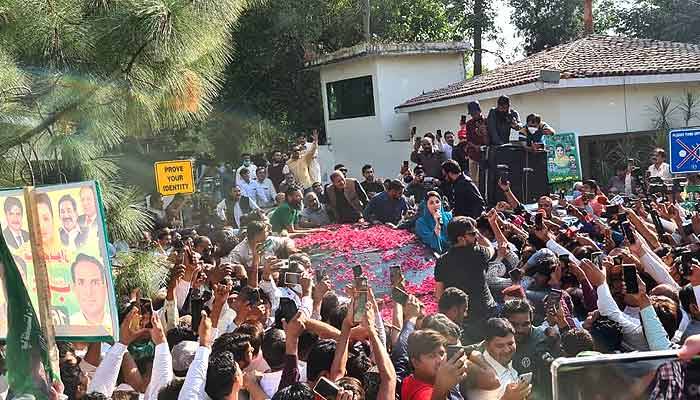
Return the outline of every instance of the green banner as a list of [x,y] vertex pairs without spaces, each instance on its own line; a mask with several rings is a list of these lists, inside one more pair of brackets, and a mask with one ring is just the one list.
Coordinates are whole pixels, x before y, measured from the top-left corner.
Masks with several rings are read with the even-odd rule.
[[542,138],[547,152],[547,172],[549,183],[551,184],[580,181],[582,177],[577,137],[575,133],[571,132],[567,133],[561,133],[554,135],[547,135]]
[[10,390],[15,396],[24,395],[32,395],[37,399],[48,399],[50,383],[56,377],[50,366],[47,344],[40,327],[38,318],[34,311],[28,292],[18,268],[4,240],[0,240],[0,266],[3,272],[4,287],[7,300],[6,317],[8,329],[6,339],[6,356],[7,374]]

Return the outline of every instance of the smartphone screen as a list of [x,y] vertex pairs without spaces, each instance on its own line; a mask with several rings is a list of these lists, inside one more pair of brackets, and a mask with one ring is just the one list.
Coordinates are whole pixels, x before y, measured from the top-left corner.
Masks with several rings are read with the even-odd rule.
[[532,380],[533,376],[533,373],[531,372],[527,373],[526,373],[519,376],[518,381],[520,383],[530,384]]
[[637,243],[633,233],[631,225],[629,221],[625,221],[622,225],[623,232],[625,237],[628,241],[631,244]]
[[315,274],[316,282],[322,282],[327,276],[326,272],[322,269],[320,267],[316,269]]
[[286,272],[284,275],[284,284],[287,285],[295,285],[299,284],[300,273]]
[[626,289],[626,293],[635,294],[639,292],[639,289],[637,279],[637,273],[636,268],[634,264],[622,264],[623,277]]
[[323,398],[327,400],[334,400],[337,396],[340,390],[338,386],[334,383],[324,377],[321,377],[316,384],[313,389],[314,393]]
[[356,265],[352,267],[353,275],[356,279],[357,278],[361,277],[363,273],[361,265]]
[[153,312],[152,303],[151,299],[147,298],[141,298],[139,304],[140,309],[139,310],[141,315],[152,314]]
[[361,322],[366,312],[367,296],[367,291],[360,291],[355,293],[355,298],[353,314],[353,322],[357,323]]
[[404,306],[407,304],[409,297],[408,293],[398,288],[394,287],[392,290],[392,295],[391,293],[392,300],[401,305]]
[[620,255],[618,255],[613,257],[613,264],[616,265],[622,265],[622,256]]
[[456,354],[461,350],[463,349],[463,347],[459,345],[448,345],[446,351],[446,356],[447,360],[450,360]]
[[603,258],[603,253],[601,252],[595,252],[591,254],[591,260],[598,268],[602,268]]
[[558,289],[551,289],[551,290],[547,297],[547,302],[546,307],[548,312],[556,313],[558,309],[559,305],[562,295],[562,291]]

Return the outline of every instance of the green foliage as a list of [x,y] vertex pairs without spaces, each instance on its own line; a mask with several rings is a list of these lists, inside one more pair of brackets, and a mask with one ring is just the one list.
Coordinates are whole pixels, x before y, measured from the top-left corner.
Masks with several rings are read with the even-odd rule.
[[511,19],[520,34],[525,40],[525,50],[528,55],[535,53],[547,48],[571,41],[580,35],[583,30],[582,16],[583,12],[583,1],[577,0],[509,0],[512,10]]
[[110,157],[126,138],[148,136],[161,130],[183,129],[205,119],[222,84],[224,68],[230,60],[231,27],[237,16],[238,0],[131,0],[117,1],[51,0],[5,0],[0,7],[0,157],[0,183],[4,185],[42,184],[93,179],[100,181],[104,187],[111,239],[138,239],[141,230],[148,226],[144,210],[137,206],[138,192],[124,184],[125,178]]
[[126,294],[130,293],[135,289],[140,289],[142,297],[153,298],[160,289],[165,286],[167,280],[170,264],[164,256],[155,253],[151,251],[132,250],[128,252],[118,253],[115,259],[114,265],[115,293],[122,294]]
[[683,120],[685,124],[685,127],[689,127],[691,119],[700,119],[700,97],[697,93],[686,90],[677,105],[677,109],[681,114]]
[[[223,132],[204,130],[204,135],[228,139],[228,148],[235,148],[237,144],[246,142],[244,135],[254,132],[260,119],[268,121],[282,133],[308,132],[324,125],[318,71],[304,71],[304,63],[315,56],[363,42],[362,23],[362,2],[345,0],[248,0],[232,31],[233,58],[226,72],[226,82],[215,117],[222,121],[206,123],[209,129],[229,129]],[[383,0],[371,2],[371,20],[372,40],[382,42],[402,42],[464,39],[467,28],[462,32],[457,29],[465,18],[463,14],[449,11],[447,0]],[[253,125],[253,129],[246,129],[245,125]]]
[[617,33],[642,38],[694,43],[700,43],[700,7],[697,0],[605,0],[608,4],[608,9],[612,11],[614,23],[612,27]]

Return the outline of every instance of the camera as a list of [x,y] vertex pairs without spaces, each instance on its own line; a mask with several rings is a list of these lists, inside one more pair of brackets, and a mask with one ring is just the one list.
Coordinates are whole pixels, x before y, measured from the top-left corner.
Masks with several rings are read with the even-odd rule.
[[503,164],[498,164],[496,168],[497,168],[497,173],[498,179],[504,182],[509,182],[510,180],[511,174],[511,170],[510,166]]

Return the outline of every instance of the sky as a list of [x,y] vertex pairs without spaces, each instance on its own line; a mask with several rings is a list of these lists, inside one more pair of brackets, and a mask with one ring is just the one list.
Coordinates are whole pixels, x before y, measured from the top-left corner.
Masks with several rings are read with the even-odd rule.
[[[511,62],[524,58],[523,48],[524,42],[522,38],[518,37],[514,26],[511,22],[510,16],[512,8],[508,5],[506,0],[495,0],[493,5],[497,12],[495,20],[495,26],[500,28],[500,32],[497,40],[488,40],[483,42],[483,47],[485,50],[499,52],[507,62]],[[492,70],[503,64],[503,61],[496,55],[484,52],[482,60],[485,69]]]

